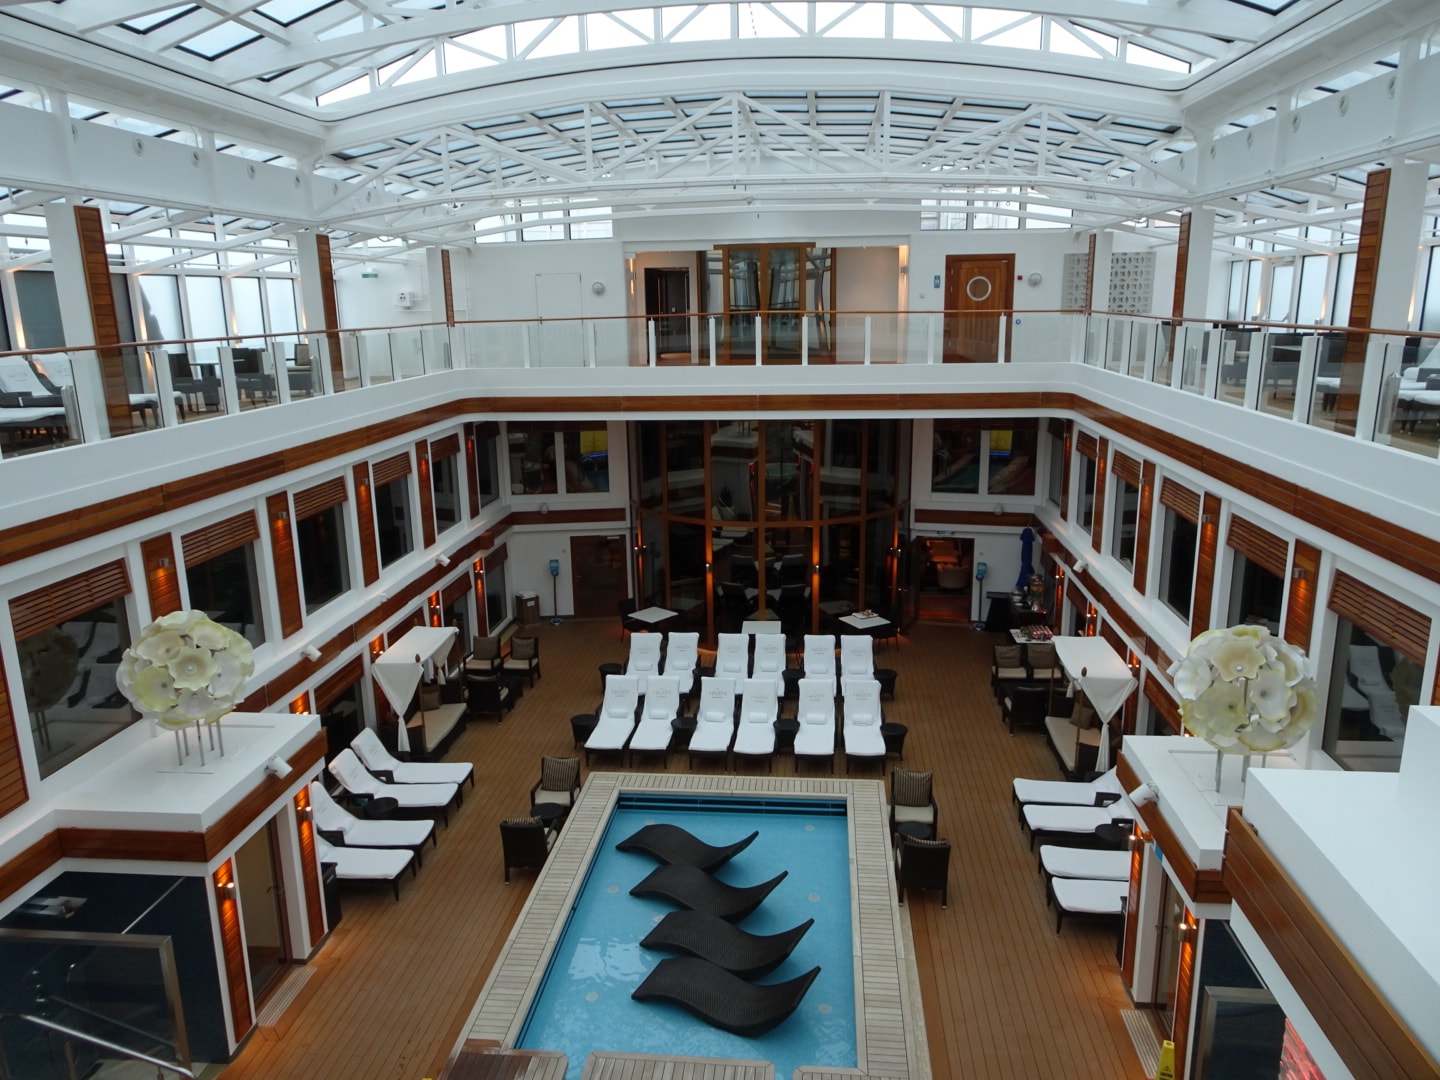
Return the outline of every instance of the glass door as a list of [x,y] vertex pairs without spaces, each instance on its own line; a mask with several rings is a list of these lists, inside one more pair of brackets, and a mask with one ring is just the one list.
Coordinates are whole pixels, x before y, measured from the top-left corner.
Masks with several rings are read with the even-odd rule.
[[285,896],[278,860],[278,832],[275,820],[271,820],[236,851],[236,862],[243,930],[253,990],[257,1005],[274,986],[290,959],[285,928]]
[[1157,949],[1152,998],[1162,1037],[1169,1038],[1174,1029],[1176,1007],[1175,994],[1177,986],[1181,945],[1181,925],[1186,909],[1180,895],[1168,877],[1162,877],[1163,887],[1159,908],[1159,923],[1157,927]]

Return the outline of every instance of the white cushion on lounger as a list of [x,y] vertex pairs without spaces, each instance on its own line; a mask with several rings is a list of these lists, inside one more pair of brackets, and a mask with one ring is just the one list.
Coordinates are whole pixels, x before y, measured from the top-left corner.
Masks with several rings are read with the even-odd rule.
[[365,727],[352,741],[351,746],[366,768],[374,772],[390,771],[395,782],[404,784],[427,783],[453,783],[457,785],[473,778],[473,764],[466,762],[401,762],[389,753],[373,730]]
[[1048,781],[1019,778],[1013,779],[1013,790],[1016,802],[1093,806],[1098,794],[1123,794],[1116,770],[1113,768],[1091,782]]
[[1090,879],[1128,882],[1131,859],[1130,851],[1122,850],[1103,850],[1047,845],[1040,846],[1040,863],[1045,872],[1053,877]]
[[800,725],[795,740],[794,748],[797,755],[833,755],[835,743],[835,726],[833,684],[833,678],[806,678],[799,680],[799,696],[796,717]]
[[320,862],[335,864],[337,878],[348,880],[375,880],[392,881],[410,865],[415,855],[409,850],[387,848],[335,847],[317,835],[316,839],[317,857]]
[[619,750],[623,748],[635,728],[635,713],[639,696],[639,684],[636,676],[607,674],[605,693],[595,727],[585,745],[587,750]]
[[698,632],[670,632],[668,636],[663,672],[668,676],[674,676],[678,679],[679,691],[683,694],[689,692],[693,685],[694,673],[698,660]]
[[883,737],[880,732],[881,715],[879,682],[873,679],[845,677],[843,738],[845,753],[850,756],[884,758],[886,751]]
[[804,635],[804,649],[803,668],[805,677],[833,676],[837,675],[835,656],[836,643],[833,635],[808,635]]
[[49,397],[53,392],[43,384],[28,362],[21,356],[0,357],[0,392]]
[[[648,679],[646,696],[639,723],[630,739],[629,746],[631,750],[652,751],[657,752],[667,749],[673,736],[673,723],[679,712],[679,680],[674,676],[651,675]],[[643,637],[648,635],[640,634],[631,637]]]
[[749,634],[720,633],[717,638],[717,652],[715,670],[716,677],[738,680],[749,677]]
[[1099,880],[1055,877],[1050,882],[1056,903],[1065,911],[1072,914],[1119,915],[1122,909],[1122,903],[1129,890],[1129,881]]
[[736,730],[733,748],[736,754],[758,755],[762,756],[774,753],[775,741],[774,723],[777,713],[774,689],[775,679],[767,677],[747,679],[743,688],[739,722]]
[[1033,804],[1023,806],[1023,814],[1026,826],[1033,831],[1087,834],[1117,818],[1134,818],[1134,811],[1128,801],[1123,798],[1110,806],[1103,807]]
[[360,847],[417,848],[433,837],[435,824],[432,820],[416,819],[366,819],[357,817],[336,803],[320,781],[312,781],[309,790],[316,829],[342,833],[346,845]]
[[725,677],[702,677],[700,701],[696,717],[697,724],[689,743],[690,750],[697,752],[722,752],[728,749],[735,733],[734,711],[735,681]]
[[384,783],[367,771],[353,751],[347,747],[338,754],[329,766],[329,770],[344,787],[353,794],[365,794],[375,797],[393,797],[401,808],[441,809],[448,806],[455,797],[458,787],[453,783],[426,783],[412,784]]

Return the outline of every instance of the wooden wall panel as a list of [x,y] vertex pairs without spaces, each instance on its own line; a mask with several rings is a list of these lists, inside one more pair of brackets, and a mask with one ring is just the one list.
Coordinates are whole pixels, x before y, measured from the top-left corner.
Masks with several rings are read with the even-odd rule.
[[481,508],[481,494],[478,471],[479,465],[476,429],[476,425],[472,423],[465,426],[465,467],[469,510],[468,517],[472,520],[479,516]]
[[254,512],[248,510],[209,526],[184,534],[181,539],[181,547],[185,567],[193,566],[230,551],[245,544],[258,541],[260,534]]
[[1191,608],[1190,634],[1192,638],[1211,627],[1214,586],[1217,572],[1219,518],[1221,502],[1218,496],[1207,492],[1204,496],[1199,524],[1197,562]]
[[1171,1037],[1175,1046],[1175,1076],[1181,1077],[1185,1076],[1197,962],[1198,923],[1188,908],[1183,915],[1180,930],[1181,937],[1175,994],[1175,1011]]
[[[1220,870],[1200,870],[1187,853],[1177,834],[1166,818],[1156,800],[1136,809],[1145,830],[1154,840],[1169,864],[1176,881],[1184,891],[1191,903],[1228,903],[1231,898]],[[1117,760],[1117,775],[1125,791],[1133,790],[1141,782],[1122,751]]]
[[1091,546],[1098,553],[1102,548],[1106,505],[1107,475],[1107,462],[1109,450],[1109,439],[1100,438],[1097,445],[1094,498],[1091,532]]
[[1252,562],[1283,580],[1286,574],[1289,552],[1289,542],[1279,536],[1239,515],[1232,515],[1227,535],[1227,545]]
[[310,802],[308,784],[296,793],[294,800],[301,860],[301,874],[303,886],[309,948],[313,950],[319,943],[326,932],[321,884],[315,840],[315,828],[309,814]]
[[1369,336],[1366,332],[1371,324],[1391,175],[1390,168],[1377,168],[1367,175],[1358,242],[1350,309],[1346,325],[1358,329],[1347,332],[1340,368],[1340,383],[1335,406],[1335,430],[1345,434],[1354,434],[1358,420],[1360,395]]
[[1074,444],[1075,452],[1093,460],[1097,458],[1099,453],[1099,442],[1096,436],[1084,430],[1076,432]]
[[[1308,650],[1311,640],[1320,562],[1320,551],[1314,546],[1297,538],[1294,549],[1291,576],[1288,583],[1284,637],[1287,642]],[[1295,571],[1301,572],[1301,577],[1295,577]]]
[[1084,290],[1085,301],[1084,310],[1087,315],[1094,310],[1093,301],[1097,239],[1096,231],[1091,231],[1088,238],[1087,257]]
[[272,550],[274,578],[280,611],[282,637],[289,637],[303,628],[303,613],[299,590],[298,570],[290,514],[289,494],[282,492],[268,497],[266,501],[266,512]]
[[1152,674],[1147,674],[1143,682],[1142,690],[1147,700],[1152,704],[1155,714],[1160,717],[1168,731],[1155,730],[1152,734],[1182,734],[1183,724],[1179,704],[1171,695],[1161,679]]
[[441,272],[445,318],[447,326],[455,326],[455,308],[450,251],[443,248],[440,253]]
[[1135,974],[1135,955],[1140,919],[1140,893],[1146,850],[1143,840],[1143,832],[1138,823],[1132,827],[1130,852],[1129,887],[1127,895],[1126,915],[1121,967],[1123,979],[1127,986],[1133,985]]
[[417,466],[420,504],[420,513],[423,541],[422,547],[427,549],[435,543],[437,534],[434,512],[434,502],[429,453],[429,444],[427,440],[421,440],[416,444],[415,457]]
[[[9,813],[28,801],[28,791],[24,776],[19,746],[17,721],[3,666],[0,664],[0,817]],[[0,892],[1,896],[9,892]]]
[[1430,1055],[1313,906],[1239,810],[1232,807],[1228,818],[1224,865],[1224,878],[1233,896],[1308,1009],[1356,1080],[1440,1080],[1440,1064]]
[[1064,448],[1062,458],[1058,465],[1061,470],[1061,496],[1060,515],[1063,520],[1068,520],[1069,503],[1072,469],[1072,455],[1074,431],[1073,421],[1065,421]]
[[468,593],[471,585],[469,572],[468,571],[443,586],[440,592],[441,607],[448,608],[456,601]]
[[1337,572],[1332,587],[1328,606],[1334,612],[1361,628],[1373,638],[1393,648],[1411,660],[1423,666],[1426,660],[1432,621],[1428,617],[1369,585],[1343,572]]
[[368,463],[362,462],[353,466],[353,480],[356,497],[357,526],[359,538],[363,583],[368,587],[378,579],[380,573],[376,514]]
[[125,374],[123,351],[117,347],[123,339],[120,330],[102,217],[98,206],[74,206],[73,210],[90,314],[109,434],[115,436],[131,433],[139,426],[136,413],[131,408],[129,384]]
[[181,606],[179,576],[171,533],[166,533],[141,541],[141,557],[147,592],[151,619],[179,610]]
[[331,507],[347,501],[347,493],[343,477],[335,477],[329,480],[295,492],[293,496],[295,519],[299,521]]
[[337,393],[344,389],[346,384],[343,359],[341,337],[338,331],[340,325],[329,234],[322,233],[317,236],[318,285],[320,290],[332,386]]
[[322,712],[352,686],[363,678],[364,671],[362,658],[357,655],[335,672],[315,686],[314,691],[315,707]]
[[430,445],[430,455],[432,461],[441,459],[459,454],[461,448],[460,437],[458,433],[452,433],[439,439],[432,441]]
[[219,889],[236,881],[233,860],[227,860],[212,875],[212,886],[217,892],[217,909],[220,925],[222,952],[229,999],[229,1013],[236,1041],[241,1042],[253,1026],[253,1013],[245,964],[245,955],[238,900],[234,897],[220,898]]
[[58,834],[51,832],[26,848],[8,862],[0,863],[0,894],[9,898],[64,857]]
[[1143,595],[1146,591],[1154,500],[1156,467],[1152,461],[1145,461],[1142,465],[1136,531],[1133,579],[1134,589]]
[[48,628],[77,617],[103,604],[127,595],[131,591],[127,568],[122,560],[113,560],[84,573],[75,575],[24,594],[9,601],[13,631],[17,642]]
[[1172,318],[1178,321],[1185,317],[1184,304],[1187,276],[1191,227],[1191,211],[1184,211],[1181,216],[1177,240],[1176,259],[1172,297]]

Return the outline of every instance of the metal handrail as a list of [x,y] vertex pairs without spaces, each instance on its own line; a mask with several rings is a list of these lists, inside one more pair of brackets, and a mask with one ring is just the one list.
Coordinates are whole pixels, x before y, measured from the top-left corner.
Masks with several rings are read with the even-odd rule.
[[31,1014],[16,1013],[0,1015],[33,1024],[44,1029],[84,1042],[134,1060],[141,1061],[159,1068],[164,1069],[191,1080],[195,1080],[196,1074],[184,1067],[84,1032],[79,1031],[49,1019]]

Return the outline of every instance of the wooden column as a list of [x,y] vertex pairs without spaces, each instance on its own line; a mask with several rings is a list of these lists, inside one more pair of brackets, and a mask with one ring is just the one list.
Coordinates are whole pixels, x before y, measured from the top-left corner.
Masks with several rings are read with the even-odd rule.
[[131,409],[129,384],[125,374],[123,354],[118,347],[121,338],[102,219],[98,206],[75,206],[73,210],[85,281],[109,432],[113,436],[128,434],[137,428],[136,415]]
[[1097,249],[1097,241],[1095,232],[1091,232],[1088,239],[1086,272],[1085,276],[1084,293],[1085,302],[1084,311],[1087,315],[1093,312],[1093,292],[1095,273],[1095,264]]
[[440,255],[446,325],[452,328],[455,324],[455,314],[450,252],[442,248]]
[[1109,447],[1109,440],[1103,437],[1098,439],[1095,461],[1095,485],[1091,532],[1092,548],[1098,552],[1102,550],[1102,539],[1105,517]]
[[1142,463],[1136,531],[1133,579],[1135,589],[1143,595],[1146,587],[1155,486],[1155,476],[1156,468],[1153,462],[1147,461]]
[[[1172,317],[1177,323],[1185,317],[1185,298],[1189,259],[1192,214],[1187,210],[1181,216],[1178,234],[1172,298]],[[1172,334],[1172,349],[1174,339]]]
[[28,790],[25,782],[20,753],[13,707],[9,694],[4,667],[0,664],[0,815],[7,814],[28,801]]
[[217,904],[226,982],[229,993],[230,1014],[236,1042],[242,1042],[254,1024],[245,964],[244,947],[238,900],[234,895],[225,895],[223,890],[236,884],[233,860],[227,860],[212,875],[212,886],[217,892]]
[[316,236],[316,243],[321,300],[324,319],[324,327],[329,355],[332,388],[337,393],[345,388],[344,369],[340,335],[338,331],[338,308],[329,235],[322,233]]
[[1387,167],[1369,172],[1366,182],[1348,325],[1357,329],[1347,333],[1341,364],[1340,383],[1336,404],[1335,431],[1352,435],[1356,429],[1365,359],[1369,337],[1363,330],[1370,328],[1375,296],[1376,277],[1379,268],[1383,227],[1388,203],[1391,173]]
[[1291,573],[1286,600],[1286,611],[1283,636],[1286,641],[1308,651],[1311,642],[1320,559],[1320,553],[1317,547],[1297,539],[1291,559]]
[[362,462],[353,467],[353,478],[356,497],[357,525],[359,535],[363,582],[367,587],[375,582],[379,575],[379,564],[377,526],[369,463]]
[[151,619],[179,610],[181,606],[181,600],[173,541],[169,532],[141,542],[141,554],[149,602]]
[[274,574],[281,619],[282,638],[298,633],[303,625],[303,615],[299,593],[299,583],[288,493],[282,492],[266,498],[267,521],[271,542]]
[[301,860],[301,872],[304,888],[309,947],[313,950],[326,933],[322,893],[316,855],[315,828],[309,812],[311,805],[308,786],[300,789],[295,795],[294,806],[296,812]]
[[428,548],[434,544],[437,536],[434,512],[434,495],[432,482],[429,443],[427,439],[416,443],[416,462],[421,524],[423,541],[422,548]]
[[1068,506],[1071,481],[1071,468],[1074,433],[1073,421],[1064,421],[1063,438],[1063,454],[1058,466],[1062,471],[1061,500],[1060,512],[1062,520],[1068,520]]
[[1191,608],[1190,631],[1192,638],[1210,628],[1218,551],[1218,535],[1221,501],[1218,496],[1207,492],[1203,496],[1198,527],[1198,541],[1197,562]]
[[466,477],[469,500],[469,518],[473,519],[479,516],[481,494],[478,473],[477,425],[473,423],[466,423],[464,436]]

